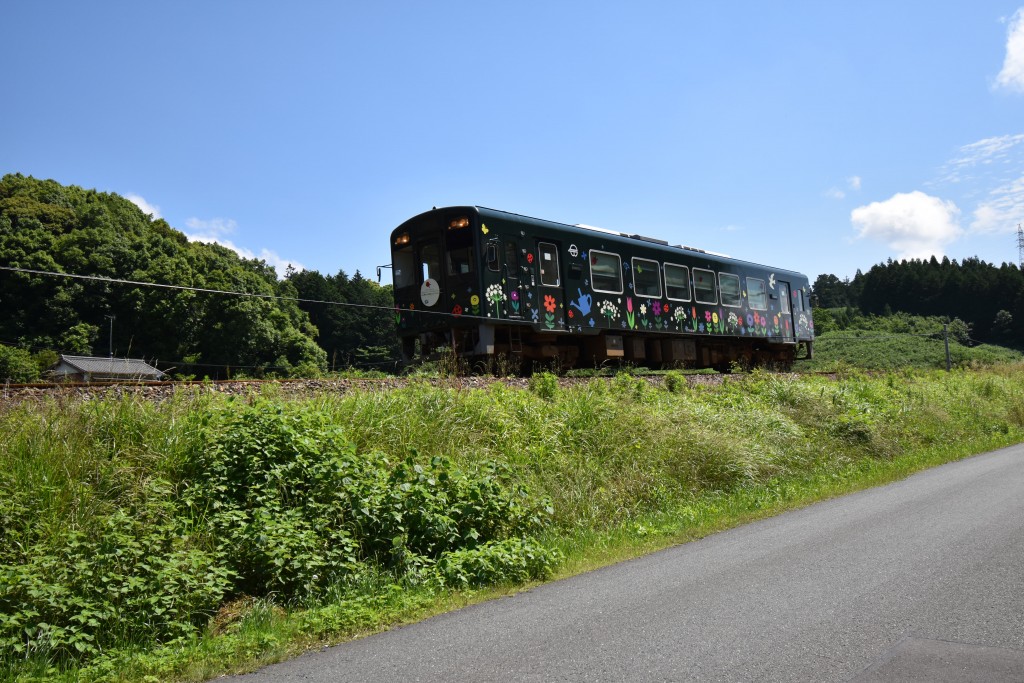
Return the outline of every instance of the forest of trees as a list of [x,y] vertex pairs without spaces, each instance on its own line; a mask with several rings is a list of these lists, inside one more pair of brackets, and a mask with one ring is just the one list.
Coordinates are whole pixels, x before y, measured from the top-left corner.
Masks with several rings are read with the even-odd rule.
[[[287,274],[287,280],[304,300],[299,304],[318,331],[316,340],[326,353],[329,370],[334,370],[349,367],[386,369],[394,369],[401,356],[392,310],[394,306],[391,286],[382,286],[363,277],[358,270],[350,279],[342,270],[335,276],[324,276],[316,271],[304,270]],[[345,302],[358,306],[341,306],[318,303],[313,301]]]
[[222,377],[228,374],[317,374],[332,365],[344,367],[358,361],[383,361],[394,348],[393,318],[385,311],[299,303],[296,297],[391,307],[390,289],[356,276],[323,277],[314,272],[290,272],[282,281],[264,261],[245,259],[223,246],[192,242],[162,219],[154,219],[122,196],[10,173],[0,180],[0,265],[9,268],[93,276],[190,288],[243,292],[260,296],[235,296],[184,289],[141,286],[0,270],[0,365],[25,365],[25,354],[35,354],[37,362],[55,360],[57,353],[106,356],[112,347],[114,356],[143,358],[188,375]]
[[817,308],[847,309],[864,314],[885,315],[896,312],[927,316],[940,316],[952,319],[958,318],[971,326],[973,339],[990,343],[1020,346],[1024,333],[1024,273],[1014,264],[993,265],[976,258],[968,258],[960,262],[944,258],[940,261],[933,256],[930,260],[892,260],[873,266],[866,274],[858,270],[853,279],[841,280],[833,274],[822,274],[814,281],[811,304]]

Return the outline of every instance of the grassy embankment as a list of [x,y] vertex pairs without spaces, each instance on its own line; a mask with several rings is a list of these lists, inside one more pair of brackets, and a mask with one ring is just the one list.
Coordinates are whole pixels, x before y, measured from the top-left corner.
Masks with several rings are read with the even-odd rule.
[[[814,312],[816,323],[820,318],[822,332],[816,335],[813,360],[797,362],[797,371],[827,371],[851,367],[866,370],[897,370],[909,367],[945,369],[946,363],[943,324],[947,320],[937,316],[917,316],[901,313],[885,316],[863,315],[843,309],[819,309]],[[1024,356],[1019,350],[991,344],[979,344],[971,339],[969,325],[959,320],[952,320],[947,326],[951,367],[974,367],[1021,362]]]
[[0,418],[0,678],[28,680],[198,680],[280,659],[301,650],[414,619],[552,576],[565,576],[838,494],[899,478],[916,470],[1024,439],[1024,367],[1002,366],[978,371],[894,373],[869,377],[852,373],[835,380],[762,374],[726,377],[722,386],[688,386],[678,373],[650,380],[624,375],[561,389],[551,375],[536,375],[528,392],[497,385],[477,391],[414,385],[401,390],[286,400],[272,395],[233,400],[184,394],[162,404],[120,399],[6,407]]

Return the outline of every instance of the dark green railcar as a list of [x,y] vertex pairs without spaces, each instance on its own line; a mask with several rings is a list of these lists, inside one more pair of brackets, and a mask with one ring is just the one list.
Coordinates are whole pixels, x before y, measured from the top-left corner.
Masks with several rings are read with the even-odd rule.
[[810,357],[814,338],[807,277],[803,274],[747,262],[646,237],[547,221],[480,207],[451,207],[428,211],[403,223],[391,233],[392,266],[398,328],[406,358],[443,349],[478,358],[505,356],[526,361],[558,361],[562,367],[591,366],[612,359],[623,359],[637,364],[698,367],[725,366],[732,362],[789,364],[800,355]]

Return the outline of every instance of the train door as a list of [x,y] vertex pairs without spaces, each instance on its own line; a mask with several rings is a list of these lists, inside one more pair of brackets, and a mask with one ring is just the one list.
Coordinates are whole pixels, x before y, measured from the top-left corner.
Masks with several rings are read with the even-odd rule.
[[775,333],[781,336],[784,342],[789,343],[795,343],[795,331],[796,327],[793,315],[793,303],[791,299],[791,289],[788,282],[778,281],[778,292],[780,304],[779,323],[779,328]]
[[533,321],[540,330],[565,330],[565,299],[560,266],[558,249],[556,245],[550,242],[538,241],[536,254],[537,284],[536,293],[538,298],[533,304]]
[[521,281],[520,261],[517,242],[507,237],[503,243],[502,283],[504,288],[506,312],[509,319],[520,320],[524,317],[523,291]]
[[417,274],[417,283],[420,289],[419,295],[420,301],[424,308],[436,310],[438,303],[441,299],[444,287],[442,268],[441,250],[438,241],[431,240],[421,243],[418,248],[418,256],[419,268]]

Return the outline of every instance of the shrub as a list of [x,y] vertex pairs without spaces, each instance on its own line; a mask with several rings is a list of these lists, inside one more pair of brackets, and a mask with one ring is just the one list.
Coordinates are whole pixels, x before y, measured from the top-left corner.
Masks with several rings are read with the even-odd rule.
[[0,382],[28,383],[39,380],[39,369],[30,352],[19,348],[4,345],[0,345]]
[[235,592],[258,596],[276,593],[285,601],[306,599],[372,564],[401,574],[417,572],[452,551],[537,532],[546,526],[553,511],[546,502],[532,500],[526,488],[509,489],[503,482],[505,470],[488,461],[465,473],[455,468],[449,460],[438,456],[422,464],[414,452],[393,467],[380,452],[360,453],[339,427],[307,404],[301,408],[260,398],[247,406],[219,412],[210,419],[208,446],[188,463],[190,485],[184,497],[197,517],[207,517],[231,571],[237,576]]
[[664,379],[665,386],[668,391],[672,393],[679,393],[685,389],[687,385],[685,377],[679,371],[670,371],[665,374]]
[[559,385],[557,376],[547,371],[533,374],[528,381],[528,388],[537,396],[546,400],[552,400],[557,396]]

